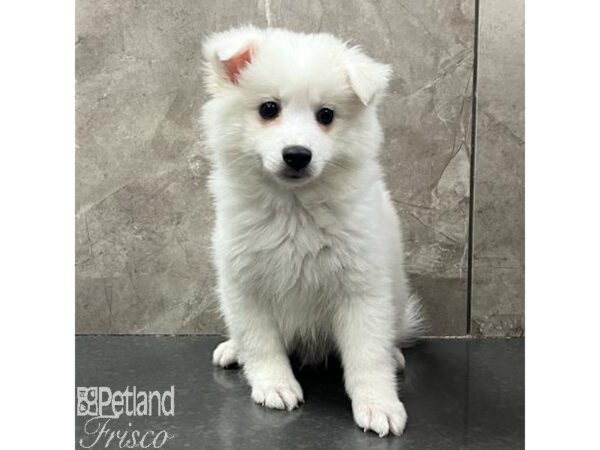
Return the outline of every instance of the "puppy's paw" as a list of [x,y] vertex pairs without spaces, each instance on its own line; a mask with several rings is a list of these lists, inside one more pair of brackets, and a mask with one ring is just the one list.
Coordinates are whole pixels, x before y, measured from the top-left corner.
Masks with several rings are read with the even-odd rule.
[[234,364],[238,363],[236,351],[236,347],[233,341],[230,338],[230,340],[220,343],[213,352],[213,356],[212,361],[214,365],[223,368],[225,368]]
[[252,397],[255,402],[269,408],[291,411],[303,402],[303,393],[300,384],[293,378],[283,381],[270,381],[266,380],[257,384],[252,387]]
[[403,432],[406,424],[407,416],[403,403],[396,399],[395,400],[382,402],[378,401],[361,401],[353,402],[353,413],[356,424],[366,432],[369,430],[379,434],[380,437],[386,436],[390,432],[399,437]]

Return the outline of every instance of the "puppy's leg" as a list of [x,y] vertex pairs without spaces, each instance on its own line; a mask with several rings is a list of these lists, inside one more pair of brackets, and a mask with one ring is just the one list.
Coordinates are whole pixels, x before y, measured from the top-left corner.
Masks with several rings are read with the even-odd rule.
[[241,343],[241,354],[244,364],[244,370],[252,389],[252,398],[258,403],[270,408],[291,410],[297,407],[299,403],[303,401],[303,393],[301,387],[295,378],[293,374],[288,356],[281,338],[275,324],[267,317],[255,317],[247,322],[253,322],[253,329],[244,328],[238,335]]
[[371,430],[383,437],[390,432],[400,436],[404,430],[407,417],[404,406],[398,398],[395,379],[397,361],[395,353],[393,324],[385,306],[386,302],[380,298],[353,298],[343,305],[338,312],[334,325],[335,334],[343,365],[346,389],[351,399],[354,419],[358,426],[366,431]]
[[289,359],[282,339],[277,326],[272,319],[271,312],[258,303],[246,298],[238,298],[234,301],[229,303],[227,318],[229,328],[237,353],[238,362],[243,365],[244,372],[251,387],[253,400],[258,403],[270,408],[291,410],[297,407],[299,403],[303,401],[303,392],[292,371]]

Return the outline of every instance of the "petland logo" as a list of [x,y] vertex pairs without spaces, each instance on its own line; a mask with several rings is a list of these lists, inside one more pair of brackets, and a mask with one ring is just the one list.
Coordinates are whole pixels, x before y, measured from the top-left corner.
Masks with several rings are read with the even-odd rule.
[[92,448],[96,446],[108,448],[111,443],[119,448],[160,448],[175,436],[164,430],[139,430],[134,428],[131,421],[127,421],[127,429],[112,429],[112,421],[120,419],[123,415],[127,417],[154,416],[175,416],[175,390],[173,385],[169,390],[163,392],[138,390],[136,386],[131,387],[127,386],[124,391],[113,391],[107,387],[77,387],[77,416],[89,416],[83,427],[84,438],[79,439],[79,445],[83,448]]

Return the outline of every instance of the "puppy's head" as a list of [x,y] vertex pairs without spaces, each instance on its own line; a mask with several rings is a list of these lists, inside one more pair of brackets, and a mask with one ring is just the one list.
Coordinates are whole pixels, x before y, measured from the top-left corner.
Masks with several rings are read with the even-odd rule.
[[381,139],[381,132],[375,116],[375,107],[387,84],[390,68],[371,59],[356,47],[350,47],[333,36],[325,34],[301,34],[279,29],[262,30],[252,27],[244,27],[212,35],[204,44],[204,55],[206,62],[205,79],[207,90],[212,99],[205,105],[203,120],[210,146],[216,159],[242,176],[246,173],[259,173],[291,188],[302,186],[327,175],[327,171],[350,171],[370,158],[374,158]]

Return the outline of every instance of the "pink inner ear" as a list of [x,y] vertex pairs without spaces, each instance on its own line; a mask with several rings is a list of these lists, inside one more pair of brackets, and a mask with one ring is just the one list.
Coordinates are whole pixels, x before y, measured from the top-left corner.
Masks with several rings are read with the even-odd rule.
[[237,84],[240,75],[245,66],[251,62],[252,54],[251,48],[249,48],[225,61],[223,61],[229,78],[232,83]]

